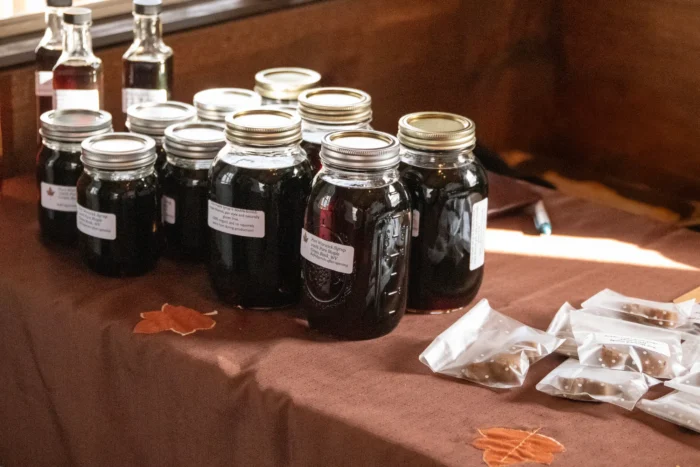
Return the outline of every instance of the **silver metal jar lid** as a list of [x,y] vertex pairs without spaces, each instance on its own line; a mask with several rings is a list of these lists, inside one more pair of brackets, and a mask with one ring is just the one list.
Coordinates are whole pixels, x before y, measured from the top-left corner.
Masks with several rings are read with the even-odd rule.
[[146,15],[155,15],[159,14],[162,10],[162,0],[134,0],[133,10],[135,14]]
[[399,122],[398,138],[402,145],[416,149],[440,151],[472,148],[476,145],[475,126],[473,121],[465,117],[455,114],[440,112],[418,112],[403,116]]
[[41,126],[39,132],[41,136],[49,140],[68,143],[80,143],[85,139],[89,137],[101,134],[112,132],[112,115],[105,111],[101,111],[82,109],[65,109],[48,111],[40,116]]
[[150,137],[133,133],[110,133],[102,135],[94,136],[83,141],[81,160],[86,167],[116,171],[131,170],[149,166],[155,163],[157,158],[155,148],[155,141]]
[[199,118],[205,120],[219,122],[223,123],[227,115],[236,111],[257,107],[261,105],[262,99],[260,95],[250,90],[237,88],[216,88],[198,92],[194,97],[194,102]]
[[63,19],[64,23],[68,24],[77,25],[81,25],[90,23],[92,19],[92,13],[90,9],[86,8],[79,8],[70,8],[64,11],[63,15]]
[[263,70],[257,73],[255,77],[256,83],[254,90],[262,96],[269,99],[290,100],[297,100],[300,93],[305,90],[316,87],[320,83],[321,75],[313,70],[303,68],[289,67],[282,67]]
[[287,145],[300,142],[302,138],[300,117],[296,114],[281,110],[263,107],[254,109],[240,111],[226,117],[226,136],[228,141],[234,145],[262,147],[270,147]]
[[400,146],[398,140],[393,136],[382,132],[371,130],[351,130],[329,133],[323,137],[320,158],[324,165],[349,170],[381,170],[398,166],[400,159],[399,152]]
[[184,103],[172,101],[166,102],[153,102],[134,104],[127,109],[127,116],[126,127],[132,132],[155,137],[163,137],[166,128],[174,124],[192,121],[196,118],[197,112],[193,106]]
[[339,125],[346,124],[358,124],[371,121],[372,115],[370,95],[362,91],[356,89],[337,87],[314,88],[303,92],[299,95],[299,113],[303,120],[314,123]]
[[72,5],[72,0],[47,0],[47,6],[50,7],[71,7]]
[[226,145],[225,132],[225,126],[221,124],[209,122],[190,122],[178,124],[168,127],[165,133],[164,146],[167,153],[179,157],[190,159],[205,160],[214,159],[220,150]]

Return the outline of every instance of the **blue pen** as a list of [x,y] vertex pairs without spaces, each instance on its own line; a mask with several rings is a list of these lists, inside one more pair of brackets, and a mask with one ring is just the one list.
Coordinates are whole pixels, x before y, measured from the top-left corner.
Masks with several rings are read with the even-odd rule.
[[551,222],[542,200],[540,200],[534,205],[534,209],[533,218],[535,226],[539,233],[543,235],[551,235],[552,229]]

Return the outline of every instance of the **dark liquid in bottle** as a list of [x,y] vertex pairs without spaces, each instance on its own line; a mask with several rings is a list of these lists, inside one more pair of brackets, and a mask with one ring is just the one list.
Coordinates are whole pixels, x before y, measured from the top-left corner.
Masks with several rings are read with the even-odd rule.
[[165,61],[159,62],[134,61],[128,60],[123,60],[123,79],[124,87],[128,88],[151,89],[166,89],[168,92],[168,99],[171,98],[173,86],[173,56],[169,56]]
[[418,236],[412,238],[410,284],[407,308],[418,311],[450,311],[467,305],[476,296],[483,278],[484,265],[470,271],[472,205],[488,196],[487,174],[479,163],[471,163],[465,167],[444,169],[422,168],[401,163],[402,180],[411,195],[413,207],[419,213],[420,225]]
[[397,182],[382,188],[364,189],[340,187],[319,179],[315,183],[310,196],[306,216],[305,229],[322,240],[354,247],[353,273],[348,274],[337,272],[303,259],[302,266],[304,281],[303,307],[307,313],[310,327],[325,333],[348,339],[369,339],[387,334],[397,326],[405,311],[408,274],[407,249],[410,233],[410,207],[407,194],[402,184]]
[[144,274],[154,267],[161,250],[159,230],[161,222],[160,204],[157,195],[158,188],[156,175],[152,174],[136,180],[122,181],[97,180],[84,173],[78,181],[78,203],[85,208],[104,213],[116,214],[116,240],[106,240],[87,235],[81,232],[79,236],[81,252],[84,260],[88,266],[97,272],[109,276],[132,276]]
[[65,64],[60,64],[55,68],[53,77],[55,90],[91,90],[95,89],[99,91],[100,109],[104,109],[103,74],[101,64],[97,63],[92,65],[85,65],[73,66]]
[[[203,260],[207,258],[209,238],[209,228],[207,224],[207,214],[209,193],[208,170],[204,169],[197,170],[178,167],[168,163],[163,168],[163,174],[160,178],[163,195],[172,199],[175,204],[174,223],[168,222],[168,217],[164,215],[163,224],[163,229],[166,239],[168,255],[176,258],[190,260]],[[163,201],[163,209],[166,210],[165,205]]]
[[[62,49],[54,49],[43,47],[39,47],[36,51],[36,71],[44,71],[51,72],[62,52]],[[52,94],[47,96],[37,96],[37,122],[40,115],[48,111],[53,109],[53,98]]]
[[[68,152],[41,146],[37,158],[37,182],[39,190],[42,189],[41,182],[57,185],[75,187],[83,171],[83,167],[80,158],[80,152]],[[44,241],[55,242],[68,245],[74,243],[79,235],[76,225],[76,213],[44,208],[41,202],[41,195],[56,196],[55,193],[40,194],[38,202],[38,214],[41,236]]]
[[265,235],[262,239],[226,234],[210,227],[210,272],[214,288],[222,299],[231,304],[249,308],[276,308],[298,303],[300,292],[300,252],[299,248],[305,208],[311,185],[312,171],[307,160],[293,166],[273,169],[253,169],[236,167],[218,160],[211,169],[211,186],[209,199],[224,206],[264,212]]
[[322,167],[322,165],[320,157],[321,145],[316,143],[310,142],[303,140],[301,145],[307,154],[307,157],[313,168],[314,174],[318,173]]

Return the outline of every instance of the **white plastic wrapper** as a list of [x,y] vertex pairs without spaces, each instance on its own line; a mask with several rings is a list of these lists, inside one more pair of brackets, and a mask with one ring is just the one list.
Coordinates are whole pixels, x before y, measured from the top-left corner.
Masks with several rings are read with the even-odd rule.
[[577,349],[577,345],[571,328],[570,317],[571,312],[577,310],[566,301],[560,308],[554,317],[546,332],[564,340],[564,342],[556,351],[556,353],[567,356],[576,358],[578,356]]
[[551,395],[581,401],[612,403],[631,411],[651,386],[661,383],[660,381],[640,373],[599,368],[582,365],[575,359],[569,359],[552,371],[536,386],[537,390]]
[[696,396],[696,397],[700,398],[700,362],[696,362],[690,369],[689,373],[666,382],[665,385],[681,392]]
[[492,309],[486,299],[482,299],[479,303],[435,339],[420,356],[420,360],[434,372],[461,378],[493,388],[510,388],[522,386],[531,365],[550,354],[561,344],[563,340],[537,329],[525,325]]
[[582,311],[573,311],[570,318],[573,332],[577,343],[579,360],[584,365],[621,370],[639,371],[656,378],[669,379],[683,374],[687,369],[683,364],[683,352],[679,334],[666,329],[652,327],[621,320],[598,316]]
[[676,391],[667,395],[655,400],[642,399],[637,406],[640,410],[670,422],[695,431],[700,433],[700,398],[691,394]]
[[661,302],[657,302],[625,296],[609,289],[605,289],[582,303],[582,308],[602,308],[618,314],[620,319],[646,325],[672,329],[692,327],[691,318],[695,300],[691,300],[677,304]]

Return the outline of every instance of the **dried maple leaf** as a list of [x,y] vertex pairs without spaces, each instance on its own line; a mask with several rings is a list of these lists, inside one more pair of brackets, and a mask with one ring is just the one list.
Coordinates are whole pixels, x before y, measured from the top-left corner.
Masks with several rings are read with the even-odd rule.
[[152,311],[141,313],[140,315],[142,319],[135,327],[133,331],[135,333],[150,334],[170,330],[183,336],[191,334],[199,330],[205,330],[213,328],[216,322],[209,316],[217,312],[203,314],[190,308],[179,306],[173,306],[165,303],[160,311]]
[[523,463],[536,463],[550,465],[554,459],[554,453],[560,453],[565,451],[564,446],[552,438],[538,434],[539,429],[532,432],[503,428],[491,428],[478,431],[482,435],[471,444],[478,449],[484,450],[483,460],[490,467],[500,467]]

